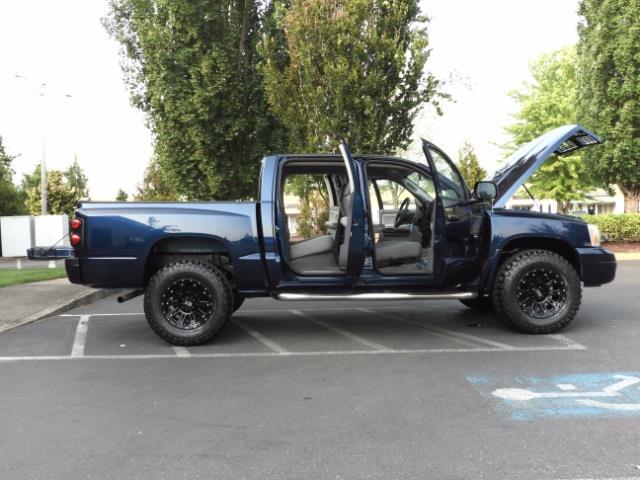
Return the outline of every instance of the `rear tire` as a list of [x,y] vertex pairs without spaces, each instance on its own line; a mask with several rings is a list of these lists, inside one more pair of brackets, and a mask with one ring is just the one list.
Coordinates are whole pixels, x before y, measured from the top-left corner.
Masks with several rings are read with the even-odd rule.
[[494,310],[494,306],[491,297],[477,297],[477,298],[466,300],[460,300],[461,303],[469,308],[477,311],[481,311],[488,312]]
[[222,272],[212,265],[190,260],[181,260],[165,266],[152,277],[146,288],[144,302],[145,315],[150,326],[157,335],[173,345],[186,346],[202,344],[214,337],[225,324],[232,312],[233,298],[231,286]]
[[581,280],[573,266],[563,257],[553,252],[542,250],[526,250],[509,258],[499,267],[494,284],[492,299],[497,312],[517,330],[525,333],[538,334],[546,334],[556,332],[567,326],[577,314],[581,301]]

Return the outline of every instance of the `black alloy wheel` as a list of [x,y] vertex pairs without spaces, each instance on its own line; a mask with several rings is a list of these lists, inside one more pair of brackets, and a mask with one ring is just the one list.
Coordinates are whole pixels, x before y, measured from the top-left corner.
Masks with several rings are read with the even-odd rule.
[[556,332],[567,326],[575,317],[579,309],[581,301],[581,280],[575,268],[566,258],[554,252],[536,249],[522,251],[506,259],[499,267],[495,279],[492,294],[492,300],[498,314],[516,329],[525,333],[542,334]]
[[204,343],[213,338],[222,328],[232,313],[234,301],[231,285],[223,272],[211,264],[184,259],[165,266],[153,275],[146,288],[144,303],[145,315],[150,326],[157,335],[173,345],[189,346]]

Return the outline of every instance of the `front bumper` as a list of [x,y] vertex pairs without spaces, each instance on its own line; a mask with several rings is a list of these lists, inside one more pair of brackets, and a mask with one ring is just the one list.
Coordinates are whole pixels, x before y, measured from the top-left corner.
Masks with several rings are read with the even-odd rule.
[[580,248],[576,249],[580,259],[581,275],[584,286],[598,286],[612,281],[615,277],[617,262],[614,254],[603,248],[597,247],[589,247],[587,248]]
[[71,283],[82,284],[84,283],[82,279],[80,264],[80,258],[67,258],[65,261],[65,268],[68,278]]

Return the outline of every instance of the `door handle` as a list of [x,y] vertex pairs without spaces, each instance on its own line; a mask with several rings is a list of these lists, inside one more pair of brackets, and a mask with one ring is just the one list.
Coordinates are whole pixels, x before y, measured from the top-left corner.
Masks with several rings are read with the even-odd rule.
[[460,220],[460,217],[456,215],[453,214],[449,214],[446,216],[446,220],[450,222],[456,222]]

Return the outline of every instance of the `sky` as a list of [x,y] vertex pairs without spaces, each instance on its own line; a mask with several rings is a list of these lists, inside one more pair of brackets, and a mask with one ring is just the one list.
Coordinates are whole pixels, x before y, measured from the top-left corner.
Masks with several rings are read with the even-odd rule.
[[[142,113],[131,106],[120,66],[119,46],[107,33],[101,23],[108,9],[108,0],[32,0],[28,1],[0,1],[0,133],[10,154],[19,155],[13,164],[17,182],[41,161],[43,129],[46,137],[46,161],[48,169],[66,169],[76,157],[88,176],[91,199],[112,200],[120,188],[133,195],[152,153],[152,138]],[[426,69],[447,83],[445,88],[455,101],[443,104],[444,116],[438,116],[428,108],[416,120],[414,136],[428,138],[455,159],[461,143],[470,140],[486,170],[492,171],[503,156],[498,145],[507,141],[504,131],[517,107],[506,94],[529,79],[528,63],[541,54],[576,42],[577,0],[539,0],[532,2],[521,0],[421,0],[422,9],[431,19],[429,29],[431,53]],[[44,106],[37,91],[44,82]],[[16,74],[28,77],[33,87],[22,78],[15,78]],[[409,155],[415,155],[415,144]]]

